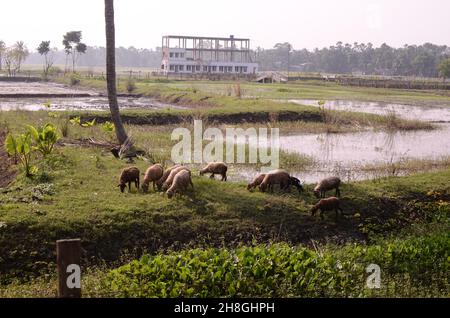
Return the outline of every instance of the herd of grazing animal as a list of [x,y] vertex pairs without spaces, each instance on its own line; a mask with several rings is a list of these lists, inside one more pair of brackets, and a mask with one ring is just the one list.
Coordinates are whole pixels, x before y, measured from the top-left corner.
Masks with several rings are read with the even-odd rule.
[[[143,182],[141,187],[140,180],[140,170],[136,167],[130,167],[123,170],[120,176],[118,186],[123,194],[127,186],[130,192],[133,182],[138,190],[141,188],[144,193],[148,193],[151,183],[153,187],[153,191],[165,191],[170,200],[177,194],[181,195],[187,191],[190,186],[194,190],[194,185],[192,181],[192,173],[186,166],[176,165],[165,170],[161,164],[155,164],[148,168],[145,174]],[[319,182],[314,189],[314,194],[320,201],[311,208],[311,215],[314,216],[319,210],[322,220],[324,212],[335,211],[337,219],[340,211],[343,214],[338,197],[342,194],[340,193],[341,180],[336,177],[330,177]],[[286,170],[279,169],[267,173],[258,175],[246,188],[250,191],[259,187],[261,192],[272,192],[277,184],[282,191],[289,192],[293,186],[301,193],[305,191],[299,179],[291,176]],[[223,163],[210,163],[204,168],[200,170],[200,176],[207,174],[211,174],[211,179],[215,179],[216,174],[222,177],[221,181],[226,182],[228,169],[227,165]],[[326,198],[326,193],[331,190],[335,190],[335,197]]]

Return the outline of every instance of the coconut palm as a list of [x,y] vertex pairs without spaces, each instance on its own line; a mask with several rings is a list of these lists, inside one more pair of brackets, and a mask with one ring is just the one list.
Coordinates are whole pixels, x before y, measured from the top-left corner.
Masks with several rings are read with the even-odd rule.
[[118,140],[121,145],[127,144],[128,137],[122,122],[119,109],[117,97],[116,80],[115,45],[115,34],[114,11],[114,0],[105,0],[106,41],[106,54],[107,62],[106,60],[107,74],[107,86],[108,96],[112,121],[115,126],[116,135]]

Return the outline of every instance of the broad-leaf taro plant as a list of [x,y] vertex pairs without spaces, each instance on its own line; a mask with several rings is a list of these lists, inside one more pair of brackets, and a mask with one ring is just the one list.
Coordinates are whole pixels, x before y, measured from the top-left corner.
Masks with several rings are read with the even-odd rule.
[[54,146],[60,138],[57,131],[57,127],[52,124],[47,124],[42,127],[36,128],[30,125],[27,126],[30,135],[34,140],[36,144],[32,149],[39,151],[45,157],[49,155],[53,152]]
[[37,168],[31,165],[32,141],[30,133],[21,134],[15,137],[11,134],[8,135],[5,142],[5,148],[8,154],[15,157],[20,159],[20,162],[25,173],[27,177],[31,177],[37,170]]

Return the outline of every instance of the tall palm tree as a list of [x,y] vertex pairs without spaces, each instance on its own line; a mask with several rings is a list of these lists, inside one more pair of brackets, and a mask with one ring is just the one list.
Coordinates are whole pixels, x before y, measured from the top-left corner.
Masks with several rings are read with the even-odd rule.
[[107,87],[109,103],[112,120],[115,126],[116,134],[118,140],[121,145],[123,145],[128,141],[128,137],[122,122],[119,109],[117,97],[116,78],[115,48],[115,34],[114,11],[114,0],[105,0],[106,48],[106,53],[107,83]]

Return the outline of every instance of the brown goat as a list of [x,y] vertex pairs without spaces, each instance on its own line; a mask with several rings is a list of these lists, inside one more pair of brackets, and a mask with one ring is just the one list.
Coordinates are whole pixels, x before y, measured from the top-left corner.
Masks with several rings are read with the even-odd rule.
[[118,186],[123,194],[127,184],[128,184],[129,191],[131,192],[131,185],[134,181],[136,187],[139,191],[140,185],[140,172],[138,168],[136,167],[131,167],[123,170],[120,177]]
[[324,218],[323,213],[325,212],[332,211],[334,210],[336,214],[336,220],[338,219],[339,211],[340,211],[342,216],[343,212],[343,211],[340,206],[340,201],[339,199],[335,197],[330,197],[332,198],[324,199],[320,200],[311,210],[311,216],[315,216],[316,212],[320,210],[320,216],[323,221]]

